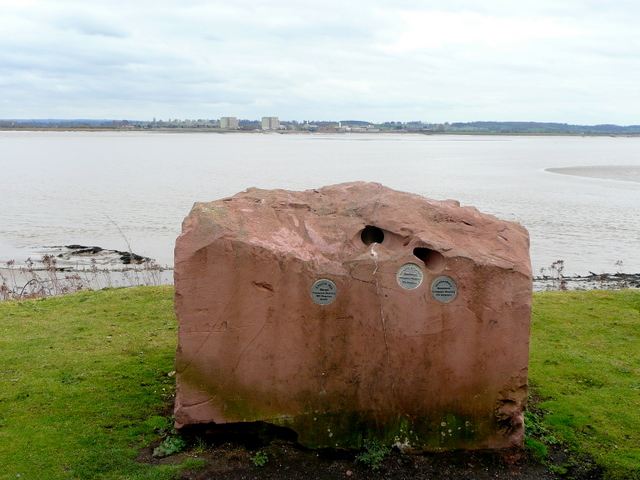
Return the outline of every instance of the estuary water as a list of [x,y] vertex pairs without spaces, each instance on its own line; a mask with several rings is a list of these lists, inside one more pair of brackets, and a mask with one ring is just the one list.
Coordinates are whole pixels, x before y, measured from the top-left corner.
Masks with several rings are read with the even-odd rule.
[[155,259],[161,266],[173,266],[173,248],[183,220],[195,202],[220,199],[251,187],[303,190],[347,181],[370,181],[435,199],[454,199],[505,220],[519,222],[530,231],[534,275],[558,260],[563,260],[566,275],[622,271],[640,273],[640,138],[606,137],[459,136],[404,134],[151,133],[133,132],[12,132],[0,132],[0,170],[3,179],[0,194],[0,266],[11,259],[19,263],[30,257],[36,258],[44,246],[79,244],[131,251]]

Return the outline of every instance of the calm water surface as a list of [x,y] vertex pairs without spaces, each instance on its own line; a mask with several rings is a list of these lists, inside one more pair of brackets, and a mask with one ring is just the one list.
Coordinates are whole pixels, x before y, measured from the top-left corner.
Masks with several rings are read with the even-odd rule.
[[397,189],[436,199],[455,199],[506,220],[521,222],[530,232],[534,273],[560,259],[565,261],[565,274],[615,272],[618,260],[623,262],[622,271],[640,273],[640,138],[586,137],[483,137],[368,134],[332,135],[308,134],[248,134],[100,132],[0,132],[0,169],[3,179],[0,194],[0,265],[10,259],[21,261],[36,254],[38,247],[76,243],[126,251],[126,237],[135,253],[153,257],[162,265],[172,266],[173,248],[183,220],[194,202],[215,200],[252,187],[300,190],[349,181],[373,181]]

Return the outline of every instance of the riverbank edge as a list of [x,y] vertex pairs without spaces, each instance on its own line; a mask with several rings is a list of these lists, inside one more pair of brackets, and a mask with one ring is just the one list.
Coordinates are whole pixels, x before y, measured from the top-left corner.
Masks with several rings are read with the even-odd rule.
[[[154,264],[121,265],[117,267],[101,268],[85,265],[77,267],[66,265],[62,267],[0,267],[0,300],[55,296],[89,290],[99,290],[105,288],[113,288],[143,286],[173,285],[173,267],[160,267]],[[640,273],[636,274],[617,273],[613,274],[604,273],[585,276],[559,277],[533,277],[532,292],[605,290],[640,289]]]

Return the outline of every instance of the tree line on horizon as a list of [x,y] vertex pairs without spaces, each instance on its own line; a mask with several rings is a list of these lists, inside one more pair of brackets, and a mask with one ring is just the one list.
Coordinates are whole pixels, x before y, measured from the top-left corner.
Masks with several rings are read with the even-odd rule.
[[[310,126],[324,130],[339,126],[348,127],[375,127],[382,132],[394,131],[400,132],[447,133],[491,134],[561,134],[584,135],[640,135],[640,125],[619,126],[614,124],[582,125],[549,122],[487,121],[434,123],[418,121],[403,122],[399,121],[391,121],[380,123],[355,120],[333,121],[327,120],[287,121],[282,119],[281,124],[287,130],[299,130],[306,129]],[[157,120],[151,121],[123,120],[104,119],[100,120],[76,119],[16,119],[0,120],[0,129],[4,130],[37,128],[52,129],[146,129],[179,128],[220,128],[219,119],[180,119]],[[238,119],[240,130],[261,130],[261,120]]]

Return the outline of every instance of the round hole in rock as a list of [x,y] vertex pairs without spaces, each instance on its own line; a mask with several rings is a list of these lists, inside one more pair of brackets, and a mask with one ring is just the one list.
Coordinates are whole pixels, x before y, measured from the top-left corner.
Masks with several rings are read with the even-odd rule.
[[361,238],[362,242],[366,245],[370,245],[374,243],[378,243],[381,244],[384,240],[385,236],[383,230],[377,227],[373,226],[366,226],[361,233]]
[[444,256],[440,253],[434,250],[424,247],[416,247],[413,251],[413,255],[422,260],[427,268],[431,270],[440,270],[444,265],[445,260]]

